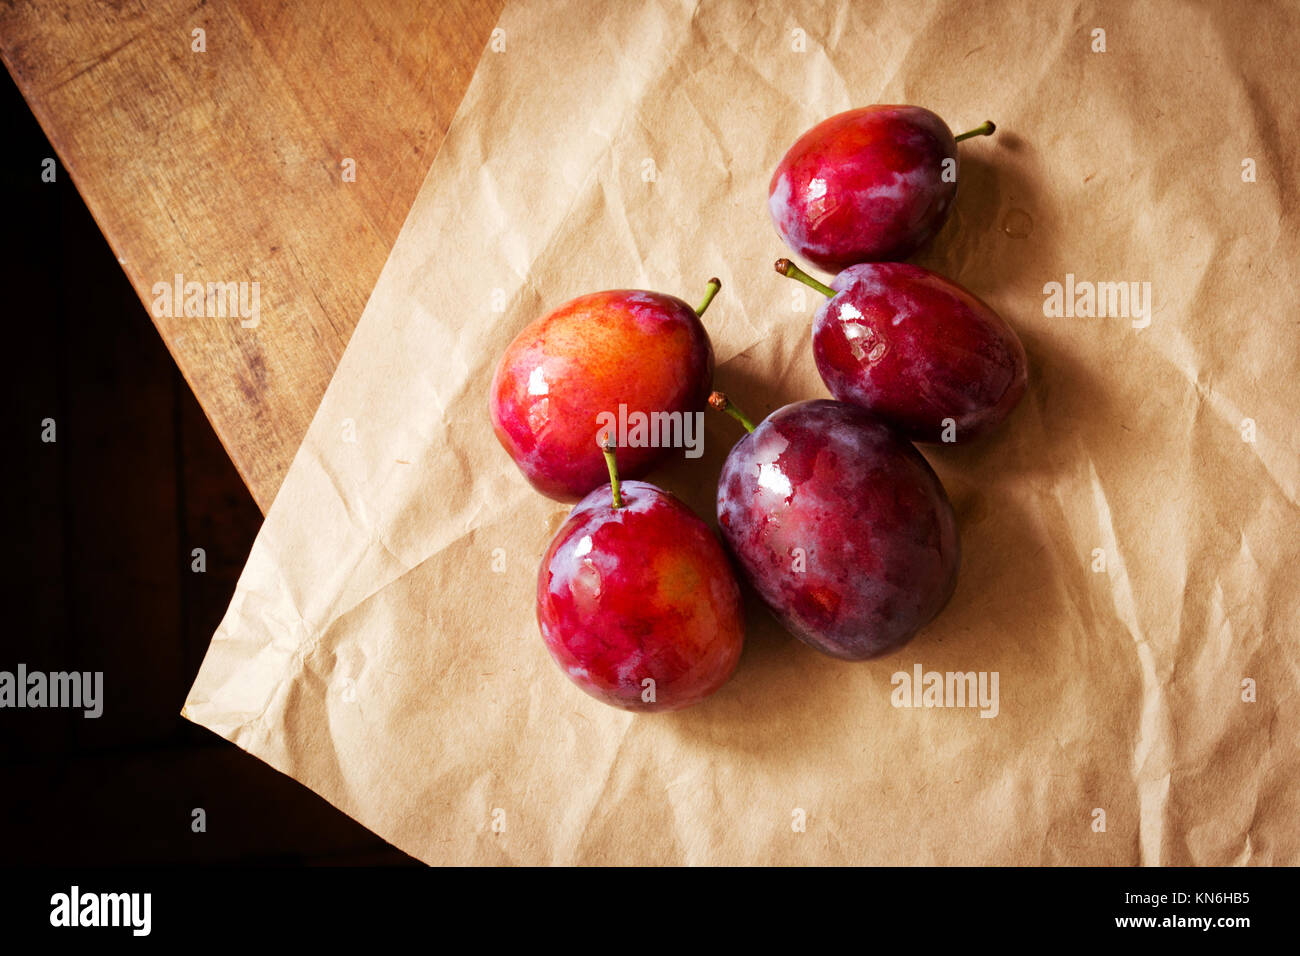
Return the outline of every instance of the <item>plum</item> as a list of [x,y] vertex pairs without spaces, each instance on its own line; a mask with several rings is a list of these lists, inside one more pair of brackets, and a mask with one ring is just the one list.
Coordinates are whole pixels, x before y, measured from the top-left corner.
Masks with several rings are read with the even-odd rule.
[[[510,344],[498,363],[490,388],[490,417],[499,441],[534,488],[551,499],[576,502],[607,479],[605,466],[594,440],[601,428],[600,415],[618,415],[623,404],[626,415],[693,414],[703,409],[711,386],[715,353],[700,318],[721,283],[712,278],[706,298],[698,311],[672,295],[638,290],[614,290],[580,296],[525,327]],[[620,449],[620,465],[625,477],[636,478],[648,473],[668,448],[651,444]]]
[[970,136],[991,134],[995,128],[991,121],[955,138],[944,120],[925,108],[899,105],[876,105],[839,113],[808,130],[792,145],[775,169],[769,188],[769,210],[776,229],[794,253],[832,273],[861,262],[899,260],[915,252],[938,232],[948,213],[957,189],[957,142]]
[[812,332],[814,360],[824,382],[834,398],[864,407],[914,441],[960,443],[980,437],[1001,423],[1019,403],[1027,386],[1027,357],[1018,336],[993,309],[956,283],[919,266],[901,263],[859,264],[843,270],[827,288],[785,258],[777,261],[776,271],[806,283],[829,297],[816,312]]
[[541,563],[537,588],[537,619],[547,649],[569,678],[588,694],[612,706],[640,712],[677,710],[700,701],[720,688],[736,667],[743,645],[743,613],[739,590],[728,556],[708,526],[674,495],[644,481],[619,481],[611,466],[611,482],[590,492],[574,509],[554,537]]
[[[961,549],[953,509],[937,476],[915,448],[861,408],[837,401],[813,400],[783,406],[754,427],[737,414],[750,432],[731,449],[718,480],[717,515],[722,536],[755,590],[791,634],[818,650],[841,659],[864,660],[897,650],[940,613],[954,591]],[[718,408],[731,410],[726,397],[716,392],[710,401]]]

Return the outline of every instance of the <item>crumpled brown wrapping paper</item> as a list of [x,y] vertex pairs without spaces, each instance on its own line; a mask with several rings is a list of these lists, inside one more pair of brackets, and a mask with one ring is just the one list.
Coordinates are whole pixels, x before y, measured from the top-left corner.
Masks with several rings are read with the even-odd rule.
[[[481,64],[255,547],[184,713],[305,784],[397,846],[430,863],[715,863],[1208,864],[1300,862],[1297,732],[1297,381],[1300,346],[1294,5],[1044,4],[574,3],[510,5]],[[825,658],[786,636],[751,599],[746,651],[734,679],[711,701],[681,713],[640,717],[606,708],[575,689],[547,656],[533,618],[537,560],[568,509],[533,494],[494,440],[486,414],[487,385],[500,350],[527,321],[579,293],[642,286],[696,300],[715,273],[724,289],[706,318],[718,356],[717,382],[754,415],[824,392],[810,357],[811,294],[771,271],[783,249],[764,209],[770,171],[797,134],[826,115],[878,101],[934,108],[957,132],[994,118],[998,135],[964,143],[956,212],[921,262],[970,287],[1018,329],[1031,359],[1031,390],[1006,427],[972,448],[926,448],[959,513],[965,563],[949,609],[899,655],[855,666]],[[923,671],[998,673],[999,710],[893,707],[893,674]],[[1045,284],[1074,280],[1151,283],[1151,320],[1044,315]],[[712,522],[715,479],[738,426],[710,412],[703,460],[675,462],[655,476]]]

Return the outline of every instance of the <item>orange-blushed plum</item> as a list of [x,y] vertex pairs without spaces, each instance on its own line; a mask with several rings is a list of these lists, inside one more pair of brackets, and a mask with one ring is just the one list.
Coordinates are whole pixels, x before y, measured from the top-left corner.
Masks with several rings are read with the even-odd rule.
[[537,618],[544,643],[564,673],[585,692],[611,706],[638,712],[671,711],[695,704],[721,688],[735,668],[743,646],[743,614],[739,588],[726,553],[708,526],[677,498],[651,483],[619,480],[608,449],[611,482],[590,492],[573,510],[552,541],[541,562],[537,587]]
[[832,273],[861,262],[899,260],[912,255],[938,232],[950,210],[958,186],[957,142],[972,136],[991,134],[995,128],[991,121],[955,138],[946,123],[932,111],[917,106],[877,105],[842,112],[816,125],[799,137],[779,163],[769,184],[769,211],[778,233],[795,254]]
[[[535,489],[556,500],[575,502],[606,481],[606,468],[596,441],[607,416],[689,415],[703,410],[711,387],[715,359],[711,343],[700,318],[721,284],[714,278],[698,311],[674,295],[638,290],[612,290],[580,296],[527,325],[512,341],[499,361],[490,388],[490,417],[499,441]],[[625,478],[643,477],[670,448],[647,438],[641,446],[620,448],[619,465]]]

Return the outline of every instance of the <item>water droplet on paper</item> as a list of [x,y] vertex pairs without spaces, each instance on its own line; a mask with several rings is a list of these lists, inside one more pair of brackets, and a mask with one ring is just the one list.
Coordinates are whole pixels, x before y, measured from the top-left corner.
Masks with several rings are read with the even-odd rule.
[[1007,212],[1001,227],[1005,234],[1012,238],[1019,239],[1027,238],[1031,234],[1034,224],[1030,215],[1023,210],[1014,208]]

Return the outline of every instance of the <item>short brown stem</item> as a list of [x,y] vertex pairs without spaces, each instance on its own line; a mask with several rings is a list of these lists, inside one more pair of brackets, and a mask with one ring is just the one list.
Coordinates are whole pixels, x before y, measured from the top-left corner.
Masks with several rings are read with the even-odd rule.
[[742,424],[750,434],[754,431],[755,427],[750,419],[734,406],[725,394],[719,391],[713,391],[708,400],[711,407],[719,411],[725,412]]
[[828,297],[832,297],[836,294],[834,290],[820,282],[805,272],[787,258],[781,258],[775,262],[774,267],[777,272],[784,276],[795,279],[800,282]]

